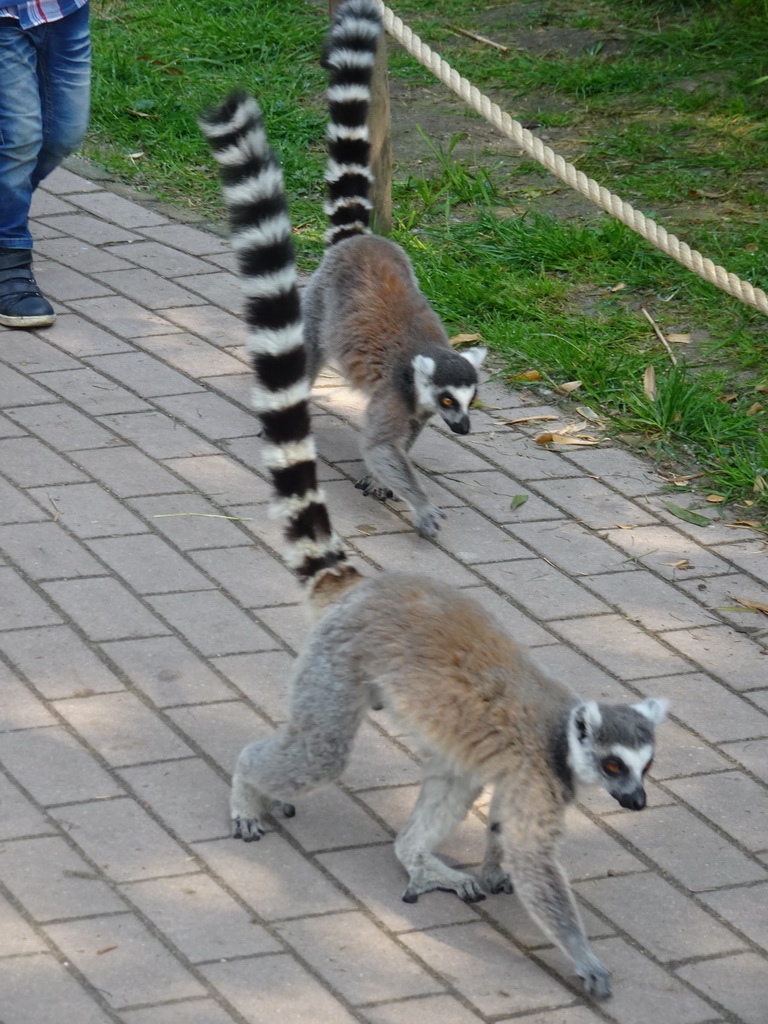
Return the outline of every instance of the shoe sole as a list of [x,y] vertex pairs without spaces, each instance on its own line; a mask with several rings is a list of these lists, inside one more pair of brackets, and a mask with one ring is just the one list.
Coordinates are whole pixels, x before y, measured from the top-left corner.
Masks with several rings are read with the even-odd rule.
[[12,328],[22,328],[43,327],[52,325],[56,319],[56,313],[34,316],[11,316],[0,314],[0,325]]

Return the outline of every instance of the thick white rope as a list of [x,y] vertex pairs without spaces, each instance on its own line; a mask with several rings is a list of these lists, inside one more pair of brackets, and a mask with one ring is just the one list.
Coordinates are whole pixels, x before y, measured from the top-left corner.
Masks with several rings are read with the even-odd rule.
[[708,282],[768,315],[768,294],[729,272],[683,242],[660,225],[574,167],[494,103],[427,46],[381,0],[377,0],[381,10],[385,29],[408,52],[471,107],[549,171],[604,210],[621,221],[656,247]]

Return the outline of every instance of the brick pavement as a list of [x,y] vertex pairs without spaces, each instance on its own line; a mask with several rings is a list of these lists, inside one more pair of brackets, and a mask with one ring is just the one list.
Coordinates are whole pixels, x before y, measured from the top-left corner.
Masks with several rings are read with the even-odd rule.
[[[585,1001],[565,959],[547,944],[513,897],[497,896],[474,908],[439,892],[406,906],[390,840],[413,803],[420,772],[408,740],[382,713],[370,716],[345,777],[254,846],[228,839],[227,777],[240,746],[283,719],[290,665],[306,634],[298,587],[281,562],[279,528],[266,515],[268,488],[260,463],[232,262],[221,238],[102,183],[62,169],[36,198],[37,274],[60,314],[53,329],[0,335],[0,902],[0,1016],[4,1024],[263,1024],[277,1020],[293,1024],[466,1024],[513,1020],[529,1024],[711,1024],[722,1021],[765,1024],[768,994],[768,621],[736,604],[737,596],[766,601],[768,551],[761,535],[715,523],[703,530],[668,515],[661,478],[637,457],[618,449],[545,451],[532,442],[533,427],[505,422],[541,410],[538,402],[488,383],[472,435],[462,440],[430,426],[415,452],[448,516],[436,547],[414,536],[402,511],[368,501],[350,486],[360,466],[352,423],[360,403],[331,373],[318,381],[316,425],[323,473],[336,523],[363,564],[420,569],[465,588],[500,615],[546,666],[590,697],[617,700],[655,694],[672,698],[644,814],[630,814],[599,793],[571,812],[564,856],[597,952],[615,972],[615,998],[597,1007]],[[483,828],[481,807],[443,851],[460,863],[479,860]]]

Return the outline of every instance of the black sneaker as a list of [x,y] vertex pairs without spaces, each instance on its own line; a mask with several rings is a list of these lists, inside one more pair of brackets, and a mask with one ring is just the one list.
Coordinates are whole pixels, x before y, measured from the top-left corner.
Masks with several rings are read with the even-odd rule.
[[54,323],[56,316],[53,308],[40,292],[30,267],[15,267],[7,269],[0,269],[0,325],[13,328],[28,328],[49,326]]

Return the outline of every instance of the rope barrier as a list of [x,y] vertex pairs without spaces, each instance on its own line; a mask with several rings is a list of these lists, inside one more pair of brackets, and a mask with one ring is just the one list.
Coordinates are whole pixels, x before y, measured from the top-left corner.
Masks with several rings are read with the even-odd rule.
[[659,249],[708,282],[768,315],[768,294],[724,269],[670,233],[662,226],[580,171],[536,137],[464,78],[416,35],[381,0],[377,0],[381,11],[385,29],[400,45],[467,104],[550,172],[605,211],[615,217]]

